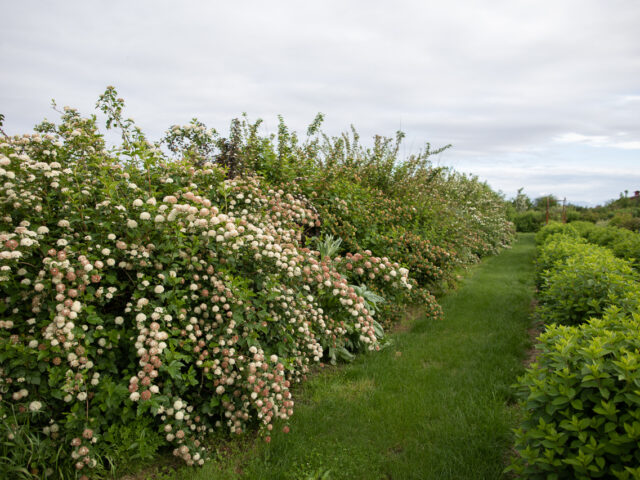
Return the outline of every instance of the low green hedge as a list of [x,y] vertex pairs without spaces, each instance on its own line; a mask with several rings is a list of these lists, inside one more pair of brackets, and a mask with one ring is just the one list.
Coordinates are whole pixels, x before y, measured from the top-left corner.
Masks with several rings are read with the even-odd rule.
[[539,288],[539,298],[540,302],[539,315],[545,323],[579,324],[591,317],[600,315],[609,305],[618,305],[627,309],[634,309],[640,300],[638,274],[630,261],[617,257],[610,248],[589,243],[581,235],[588,237],[606,229],[585,222],[578,222],[574,225],[551,223],[538,232],[536,239],[539,244],[536,277]]
[[588,243],[585,239],[561,233],[557,233],[547,237],[546,241],[543,245],[539,246],[536,261],[537,284],[540,285],[545,272],[551,269],[559,262],[566,260],[569,256],[589,250],[603,248]]
[[539,297],[540,301],[539,315],[546,324],[546,330],[539,338],[537,362],[531,365],[516,387],[523,415],[521,426],[516,430],[515,455],[508,470],[523,478],[538,479],[640,478],[640,285],[637,274],[629,261],[616,257],[609,248],[587,243],[583,237],[589,238],[603,228],[580,222],[575,225],[550,224],[537,233],[536,240],[540,244],[537,262],[540,285]]
[[611,248],[615,245],[626,240],[628,236],[634,237],[635,233],[613,226],[603,226],[588,231],[584,234],[587,240],[593,243]]
[[542,283],[539,293],[540,306],[539,315],[545,323],[579,324],[591,317],[601,315],[606,307],[628,302],[639,297],[638,290],[637,275],[627,260],[616,258],[608,249],[575,243],[578,247],[577,252],[570,255],[563,260],[557,261],[552,268],[542,273]]
[[516,433],[515,449],[517,453],[508,469],[524,478],[541,479],[640,478],[640,313],[626,314],[614,307],[607,311],[602,319],[593,319],[579,326],[550,325],[541,336],[538,359],[521,379],[517,391],[525,418]]
[[587,221],[574,221],[576,222],[571,222],[570,226],[577,231],[580,236],[587,238],[590,232],[596,229],[602,228],[601,226],[597,226],[595,223]]
[[579,235],[578,231],[569,224],[565,224],[558,222],[552,221],[537,232],[535,236],[535,241],[537,245],[542,245],[546,242],[548,237],[557,234],[562,234],[571,236],[578,237]]
[[629,260],[637,268],[640,264],[640,234],[621,227],[612,225],[606,226],[598,226],[588,222],[574,222],[571,225],[578,233],[588,241],[611,249],[615,256]]
[[626,229],[611,225],[607,226],[599,226],[589,222],[581,221],[577,221],[569,224],[564,224],[557,222],[551,222],[540,230],[536,235],[536,243],[539,245],[544,245],[549,237],[559,233],[571,236],[579,236],[585,238],[588,242],[611,249],[615,256],[628,260],[633,264],[635,268],[640,267],[640,234]]
[[545,213],[533,210],[529,210],[524,212],[520,212],[513,214],[511,220],[514,224],[517,232],[538,232],[543,225],[545,218]]

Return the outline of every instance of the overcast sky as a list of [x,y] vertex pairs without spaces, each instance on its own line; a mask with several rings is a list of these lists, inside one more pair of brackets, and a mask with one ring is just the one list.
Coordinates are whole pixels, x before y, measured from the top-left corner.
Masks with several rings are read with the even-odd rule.
[[94,102],[107,85],[114,85],[127,102],[128,114],[155,140],[169,125],[188,122],[194,116],[226,135],[229,121],[243,112],[265,120],[264,133],[274,132],[280,113],[290,127],[302,133],[318,111],[326,115],[325,130],[333,135],[354,125],[365,139],[377,134],[392,136],[399,128],[407,133],[403,154],[415,153],[428,141],[434,146],[454,144],[434,162],[475,174],[511,198],[520,186],[533,198],[550,192],[571,202],[602,203],[626,190],[640,190],[640,0],[423,1],[211,1],[2,1],[2,27],[0,31],[0,113],[4,113],[7,133],[26,133],[43,118],[56,119],[49,102],[77,107],[85,114],[94,113]]

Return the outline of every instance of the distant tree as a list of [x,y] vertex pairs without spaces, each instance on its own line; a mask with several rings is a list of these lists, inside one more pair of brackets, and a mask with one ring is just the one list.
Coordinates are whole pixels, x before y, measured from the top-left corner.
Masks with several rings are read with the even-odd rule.
[[542,196],[535,199],[534,204],[535,208],[538,209],[545,209],[547,205],[547,200],[548,198],[550,208],[555,206],[558,205],[559,201],[558,200],[555,196],[551,195],[545,195],[547,196]]
[[533,202],[531,200],[526,194],[522,193],[524,187],[520,187],[522,188],[518,189],[516,197],[512,201],[513,206],[517,212],[523,212],[529,210],[533,206]]

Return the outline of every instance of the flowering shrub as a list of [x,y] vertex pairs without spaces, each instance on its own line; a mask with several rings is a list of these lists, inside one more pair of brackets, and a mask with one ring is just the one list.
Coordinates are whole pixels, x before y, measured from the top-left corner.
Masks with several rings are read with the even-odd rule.
[[[327,358],[378,348],[382,330],[374,321],[375,307],[360,294],[358,284],[371,283],[392,302],[411,292],[408,269],[368,251],[337,258],[321,258],[319,253],[303,246],[303,232],[320,222],[306,200],[266,186],[254,177],[226,179],[220,167],[171,161],[139,134],[119,151],[108,153],[92,119],[82,119],[74,109],[65,110],[62,125],[41,124],[36,133],[10,138],[0,145],[0,174],[2,181],[0,231],[0,288],[2,292],[0,331],[0,410],[3,446],[35,436],[42,454],[27,465],[35,475],[51,473],[70,465],[81,475],[95,475],[103,466],[109,440],[123,437],[117,431],[137,423],[155,437],[158,444],[174,445],[174,454],[190,464],[202,464],[206,457],[201,437],[221,428],[237,434],[258,426],[267,436],[277,418],[286,421],[293,412],[291,385],[302,380],[312,364]],[[3,453],[9,464],[19,462],[10,447]]]
[[[343,253],[369,249],[377,255],[393,258],[414,272],[424,270],[428,277],[417,279],[421,287],[448,279],[454,268],[467,266],[485,255],[495,253],[510,243],[514,234],[513,224],[507,221],[505,200],[476,177],[461,174],[443,167],[433,167],[430,157],[450,147],[433,150],[428,143],[423,150],[402,160],[398,154],[403,136],[399,131],[395,139],[375,136],[371,148],[363,147],[356,131],[333,138],[323,135],[320,129],[322,118],[320,114],[309,127],[305,141],[289,131],[280,118],[277,136],[264,138],[257,134],[258,122],[250,125],[245,119],[233,121],[220,163],[227,166],[231,156],[239,168],[255,171],[287,191],[298,191],[311,199],[320,216],[323,231],[342,238]],[[421,249],[429,250],[437,246],[434,272],[430,272],[433,261],[428,253],[423,255]]]
[[[382,189],[400,186],[379,175],[373,185],[350,183],[344,188],[358,190],[377,216],[376,220],[353,202],[322,193],[318,175],[300,180],[294,158],[304,156],[303,166],[317,166],[318,141],[300,146],[281,123],[276,149],[269,139],[257,137],[257,126],[235,121],[228,141],[196,120],[187,126],[173,126],[161,142],[151,143],[130,119],[122,118],[124,103],[109,87],[97,105],[107,116],[107,127],[121,129],[122,145],[107,149],[94,117],[84,118],[75,110],[65,107],[60,125],[45,121],[30,134],[5,138],[0,144],[0,245],[0,440],[0,467],[11,476],[95,478],[132,452],[139,458],[150,458],[159,447],[168,447],[189,465],[202,464],[208,456],[202,438],[214,432],[238,434],[257,428],[267,441],[277,420],[285,425],[294,408],[291,386],[303,380],[312,364],[351,358],[354,353],[379,349],[384,332],[408,302],[422,303],[426,314],[438,319],[442,311],[427,288],[445,280],[448,270],[464,261],[454,252],[428,241],[428,210],[386,198]],[[496,212],[495,226],[467,235],[468,251],[475,255],[491,251],[508,239],[508,227]],[[312,237],[333,231],[344,237],[342,248],[313,250]],[[346,193],[336,182],[327,192]]]

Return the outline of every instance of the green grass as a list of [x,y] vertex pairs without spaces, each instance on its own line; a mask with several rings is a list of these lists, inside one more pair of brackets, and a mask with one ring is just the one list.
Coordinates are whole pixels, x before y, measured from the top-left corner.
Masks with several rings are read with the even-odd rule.
[[352,364],[315,375],[297,393],[298,402],[289,434],[274,433],[271,443],[230,444],[231,453],[221,462],[208,464],[202,469],[183,469],[156,478],[176,480],[249,479],[305,479],[309,478],[342,479],[495,479],[501,477],[510,446],[517,413],[512,404],[510,386],[523,371],[523,360],[529,346],[530,306],[533,293],[533,235],[523,234],[512,249],[487,259],[473,269],[457,290],[440,298],[446,318],[438,322],[417,317],[408,322],[408,328],[392,336],[393,344],[381,352],[361,356]]

